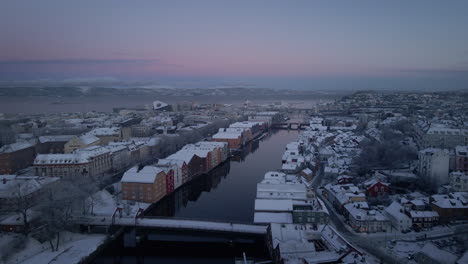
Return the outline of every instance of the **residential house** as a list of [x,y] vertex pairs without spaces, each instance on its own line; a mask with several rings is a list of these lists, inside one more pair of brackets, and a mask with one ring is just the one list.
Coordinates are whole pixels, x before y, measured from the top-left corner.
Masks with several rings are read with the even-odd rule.
[[399,202],[395,201],[394,202],[384,209],[387,216],[391,222],[393,227],[397,229],[398,231],[409,230],[412,226],[412,219],[405,213],[405,209]]
[[349,203],[344,205],[344,210],[346,210],[346,215],[348,216],[349,224],[356,232],[370,233],[379,232],[385,232],[390,229],[391,226],[390,221],[384,213],[378,210],[368,210],[360,208],[359,203]]
[[425,228],[429,228],[439,224],[439,214],[435,211],[420,211],[412,210],[408,212],[408,214],[411,218],[413,227]]
[[378,180],[372,179],[363,183],[364,187],[366,190],[366,195],[370,197],[376,197],[387,196],[389,193],[389,184],[380,181]]

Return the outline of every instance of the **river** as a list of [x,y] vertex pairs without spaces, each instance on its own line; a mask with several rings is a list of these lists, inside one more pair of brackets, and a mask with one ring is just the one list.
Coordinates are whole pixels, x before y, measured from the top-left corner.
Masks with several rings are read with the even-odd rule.
[[[174,193],[155,204],[147,211],[146,215],[196,219],[217,220],[252,223],[254,214],[254,203],[256,195],[256,186],[263,178],[267,171],[281,169],[281,158],[287,143],[297,140],[298,130],[273,130],[265,137],[246,146],[243,153],[238,153],[229,161],[224,163],[211,172],[200,176],[178,189]],[[256,258],[268,257],[263,242],[248,245],[230,245],[187,243],[183,244],[162,242],[142,243],[134,249],[124,249],[120,238],[113,243],[96,258],[94,263],[111,263],[116,260],[116,254],[120,255],[117,260],[123,264],[130,263],[137,263],[142,256],[146,263],[232,263],[233,257],[241,257],[242,252],[249,252],[249,257],[254,253]]]

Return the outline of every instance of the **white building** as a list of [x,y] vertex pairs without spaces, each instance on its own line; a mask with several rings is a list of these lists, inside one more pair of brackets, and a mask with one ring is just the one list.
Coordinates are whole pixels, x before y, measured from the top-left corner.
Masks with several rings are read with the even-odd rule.
[[394,227],[400,231],[410,229],[412,226],[412,222],[411,218],[407,215],[405,213],[405,208],[399,203],[395,201],[393,203],[386,208],[385,207],[385,212],[387,215],[393,226]]
[[449,165],[450,156],[448,150],[442,149],[433,148],[430,148],[419,151],[419,167],[418,165],[419,176],[425,179],[425,181],[436,187],[440,186],[444,184],[448,183]]

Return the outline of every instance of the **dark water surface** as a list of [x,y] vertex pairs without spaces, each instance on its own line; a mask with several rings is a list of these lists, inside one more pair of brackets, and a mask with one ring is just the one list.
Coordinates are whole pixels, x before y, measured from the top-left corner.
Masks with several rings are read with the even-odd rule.
[[199,177],[178,189],[175,193],[165,198],[148,210],[147,215],[173,216],[183,218],[189,218],[219,220],[238,222],[253,222],[254,208],[254,202],[256,195],[256,184],[261,181],[267,171],[281,169],[281,157],[285,149],[286,144],[297,139],[299,133],[295,130],[272,130],[269,135],[260,140],[253,142],[244,149],[244,153],[235,155],[232,159],[208,174]]

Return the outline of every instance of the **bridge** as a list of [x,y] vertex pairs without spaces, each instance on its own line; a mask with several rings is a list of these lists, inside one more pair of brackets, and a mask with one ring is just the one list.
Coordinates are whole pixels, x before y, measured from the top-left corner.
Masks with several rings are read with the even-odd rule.
[[299,130],[304,129],[309,126],[309,123],[297,122],[285,122],[283,123],[274,123],[270,126],[273,128],[280,129],[295,129]]
[[100,216],[81,216],[73,218],[73,223],[85,226],[102,226],[109,227],[113,226],[132,227],[167,229],[171,229],[214,232],[231,233],[238,233],[256,235],[265,235],[267,232],[267,225],[258,225],[243,223],[227,222],[208,220],[197,220],[187,219],[167,218],[146,216],[136,217],[116,217],[106,216],[108,217]]

